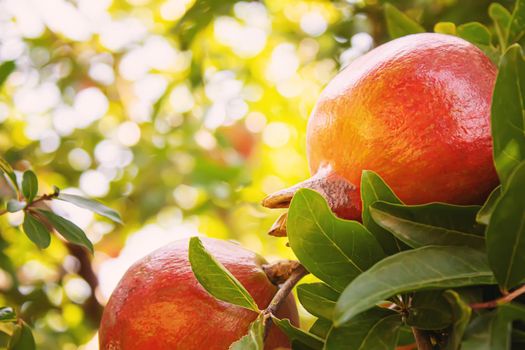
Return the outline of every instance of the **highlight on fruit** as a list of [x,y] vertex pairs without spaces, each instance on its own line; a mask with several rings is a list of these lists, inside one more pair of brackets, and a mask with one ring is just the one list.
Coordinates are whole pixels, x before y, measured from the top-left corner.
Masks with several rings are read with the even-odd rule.
[[0,0],[0,350],[442,350],[525,349],[525,56],[525,1],[364,1],[128,0],[124,1]]

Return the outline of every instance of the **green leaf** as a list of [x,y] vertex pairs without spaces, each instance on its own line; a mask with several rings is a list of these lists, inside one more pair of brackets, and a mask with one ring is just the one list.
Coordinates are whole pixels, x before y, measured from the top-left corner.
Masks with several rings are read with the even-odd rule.
[[287,230],[290,246],[303,265],[313,274],[338,291],[342,291],[348,283],[383,257],[384,253],[374,236],[369,232],[358,222],[339,219],[333,214],[324,198],[315,191],[308,189],[300,189],[292,199],[288,213]]
[[519,304],[514,302],[513,303],[509,303],[500,305],[498,307],[499,312],[506,320],[511,321],[519,320],[523,322],[525,322],[525,307],[523,304]]
[[35,350],[36,346],[32,332],[29,326],[24,322],[22,324],[18,325],[12,337],[9,345],[7,350]]
[[86,235],[82,229],[72,222],[64,218],[59,216],[52,212],[44,210],[38,210],[38,212],[45,216],[56,230],[67,240],[72,243],[83,246],[87,248],[93,253],[93,246],[91,242]]
[[332,322],[328,320],[322,318],[318,318],[314,323],[309,330],[309,333],[316,335],[321,338],[324,339],[326,338],[329,332],[332,327]]
[[452,35],[456,35],[456,26],[454,23],[450,22],[440,22],[434,25],[434,32],[444,34]]
[[13,169],[9,163],[7,161],[0,157],[0,172],[2,172],[6,174],[9,180],[10,184],[17,193],[19,192],[19,189],[16,175]]
[[483,206],[479,211],[476,216],[476,221],[481,224],[487,226],[489,222],[498,199],[501,195],[502,189],[501,184],[492,191],[485,202]]
[[465,334],[464,341],[461,347],[462,350],[510,350],[512,322],[518,320],[525,321],[525,307],[514,303],[501,305],[495,310],[489,313],[484,314],[474,320],[469,326]]
[[515,5],[509,24],[508,23],[507,39],[506,41],[508,45],[518,42],[523,36],[525,32],[525,0],[516,0]]
[[505,7],[498,3],[492,3],[489,7],[489,15],[493,21],[500,45],[503,51],[507,48],[507,41],[506,43],[508,32],[508,27],[511,19],[511,15],[509,11]]
[[37,194],[38,192],[38,180],[34,172],[30,170],[26,170],[23,175],[22,186],[22,192],[28,203],[31,203]]
[[449,303],[452,309],[453,319],[452,329],[449,337],[446,349],[449,350],[455,350],[459,349],[463,335],[468,324],[470,320],[472,309],[463,301],[458,293],[452,290],[448,290],[443,293],[443,295]]
[[447,301],[443,296],[441,291],[423,291],[415,293],[412,299],[411,306],[408,311],[408,315],[406,318],[406,324],[420,329],[429,330],[439,330],[447,328],[452,322],[452,314],[451,309]]
[[493,140],[493,146],[494,158],[497,172],[504,188],[512,171],[521,161],[525,159],[525,148],[524,121],[525,117],[522,105],[525,103],[525,91],[521,90],[525,88],[525,63],[523,59],[520,45],[512,45],[505,53],[500,62],[498,75],[496,81],[493,96],[491,112],[491,125]]
[[292,325],[288,319],[284,319],[280,320],[272,316],[272,320],[288,337],[292,342],[297,341],[315,350],[319,349],[319,350],[323,349],[324,341],[319,337],[313,334],[304,331]]
[[391,310],[386,309],[374,308],[359,315],[346,325],[337,328],[333,327],[330,331],[327,338],[325,348],[327,350],[343,350],[360,349],[389,350],[394,349],[397,343],[399,334],[399,330],[402,324],[402,320],[401,315]]
[[496,309],[495,311],[481,315],[472,321],[465,332],[464,339],[461,345],[461,350],[508,350],[510,343],[510,330],[509,323],[503,321],[497,311]]
[[475,219],[479,206],[458,206],[441,203],[433,203],[424,205],[406,206],[386,203],[381,201],[373,204],[370,209],[373,220],[381,227],[389,231],[409,246],[415,248],[430,245],[450,245],[467,246],[484,249],[485,245],[485,239],[482,235],[482,227],[476,223]]
[[201,32],[218,16],[228,14],[236,1],[232,0],[209,0],[205,1],[195,1],[194,4],[177,23],[173,31],[177,34],[180,39],[182,49],[186,50],[192,43],[197,35]]
[[365,170],[362,172],[361,183],[361,196],[363,204],[362,215],[362,221],[365,227],[374,235],[381,245],[384,251],[387,255],[391,255],[403,250],[403,244],[399,241],[389,232],[378,225],[375,221],[371,219],[370,210],[370,206],[375,202],[380,200],[383,201],[396,204],[402,204],[401,200],[397,197],[394,193],[379,175],[372,171]]
[[338,293],[323,283],[313,283],[309,284],[302,284],[297,287],[297,296],[302,305],[308,312],[317,317],[323,318],[328,320],[332,319],[333,310],[340,293]]
[[489,263],[501,287],[507,290],[515,286],[525,278],[525,234],[525,161],[518,166],[510,177],[507,185],[503,193],[497,202],[487,229],[487,251]]
[[395,7],[388,3],[387,2],[384,6],[385,15],[388,32],[391,38],[393,39],[412,34],[420,33],[425,31],[423,27]]
[[4,83],[12,72],[16,69],[16,65],[14,61],[7,61],[0,64],[0,89]]
[[253,298],[238,280],[217,260],[207,251],[201,241],[198,237],[191,237],[189,245],[189,259],[193,273],[204,289],[217,299],[249,309],[258,313],[259,309]]
[[384,259],[355,279],[344,291],[338,301],[334,313],[334,324],[341,325],[355,316],[389,297],[411,291],[449,288],[473,285],[495,284],[495,280],[489,267],[484,252],[467,247],[449,246],[428,246],[402,252]]
[[27,205],[25,201],[19,201],[14,199],[10,199],[7,203],[6,208],[8,212],[12,213],[17,212],[24,209],[26,206]]
[[95,200],[76,195],[64,193],[60,192],[57,199],[65,201],[73,204],[80,207],[90,210],[115,222],[122,224],[122,221],[119,213],[112,209],[107,207],[101,203]]
[[399,336],[397,346],[411,345],[415,343],[415,341],[413,333],[410,327],[404,325],[400,328],[399,332]]
[[0,307],[0,322],[13,322],[17,321],[17,317],[15,312],[14,311],[11,307]]
[[25,216],[23,224],[23,229],[25,233],[31,241],[35,243],[39,248],[43,249],[48,247],[50,243],[51,237],[49,232],[45,225],[38,221],[38,219],[28,212]]
[[237,341],[231,344],[229,348],[231,350],[264,350],[264,322],[261,314],[250,326],[249,330],[247,334]]
[[478,22],[468,22],[470,23],[463,24],[457,27],[457,35],[462,38],[476,45],[484,47],[490,46],[492,42],[492,36],[488,28],[482,24]]

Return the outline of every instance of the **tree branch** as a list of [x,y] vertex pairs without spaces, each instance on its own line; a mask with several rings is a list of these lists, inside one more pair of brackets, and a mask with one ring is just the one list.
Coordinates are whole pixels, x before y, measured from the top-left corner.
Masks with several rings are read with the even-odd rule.
[[433,346],[430,338],[427,333],[423,330],[412,327],[412,331],[415,339],[416,340],[417,348],[419,350],[433,350]]
[[[286,299],[291,291],[294,287],[303,277],[309,273],[304,266],[299,263],[295,261],[288,262],[294,266],[288,277],[281,285],[266,309],[262,312],[264,316],[264,323],[265,325],[264,336],[265,340],[268,335],[272,322],[271,316],[275,314],[282,304]],[[278,269],[282,269],[282,261],[275,265],[279,265]],[[272,269],[267,267],[265,271]]]
[[473,309],[475,310],[480,309],[491,308],[495,308],[499,305],[511,302],[513,300],[519,296],[523,294],[525,294],[525,285],[522,285],[521,287],[506,295],[500,298],[486,302],[470,304],[469,306]]

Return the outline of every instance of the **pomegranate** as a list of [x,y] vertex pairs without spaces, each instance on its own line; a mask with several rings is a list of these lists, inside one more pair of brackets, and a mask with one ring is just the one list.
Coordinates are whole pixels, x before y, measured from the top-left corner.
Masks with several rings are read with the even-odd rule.
[[[422,33],[399,38],[376,48],[352,62],[331,81],[322,93],[309,119],[307,131],[307,155],[312,178],[292,187],[270,195],[263,202],[264,206],[272,208],[287,207],[295,191],[304,187],[315,189],[325,197],[332,209],[339,217],[360,220],[361,214],[360,178],[363,170],[374,170],[389,184],[402,201],[408,204],[419,204],[436,201],[457,204],[477,204],[482,202],[498,182],[493,162],[490,126],[490,110],[492,93],[497,71],[495,66],[481,50],[464,40],[453,36],[430,33]],[[271,229],[276,236],[285,234],[285,215]]]
[[[246,334],[251,322],[258,316],[255,312],[215,299],[201,286],[194,276],[188,260],[188,239],[182,239],[156,251],[135,263],[126,273],[114,291],[104,311],[99,331],[100,350],[178,350],[199,350],[203,349],[218,350],[226,350],[234,342]],[[209,238],[201,238],[207,250],[231,272],[245,287],[254,298],[261,310],[266,307],[278,289],[269,280],[260,266],[265,263],[263,258],[233,243]],[[265,349],[286,348],[290,347],[287,337],[273,324],[265,344]],[[298,325],[298,315],[293,296],[289,295],[277,313],[277,317],[290,319],[293,324]]]

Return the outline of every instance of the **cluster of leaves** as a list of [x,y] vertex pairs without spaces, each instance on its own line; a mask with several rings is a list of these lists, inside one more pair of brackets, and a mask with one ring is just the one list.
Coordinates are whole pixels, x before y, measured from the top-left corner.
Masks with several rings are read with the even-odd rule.
[[[9,199],[6,203],[6,208],[0,211],[0,215],[10,213],[23,212],[24,216],[22,227],[23,232],[38,248],[45,249],[51,244],[51,233],[54,229],[68,242],[82,246],[93,252],[93,245],[83,230],[71,221],[53,212],[46,205],[45,201],[60,200],[68,202],[80,207],[90,210],[116,222],[122,223],[120,216],[117,212],[95,200],[72,194],[61,193],[56,186],[53,193],[49,194],[38,195],[38,179],[33,171],[27,170],[22,174],[20,182],[16,173],[8,162],[0,157],[0,175],[3,176],[12,189],[15,198]],[[8,327],[0,327],[0,345],[6,343],[9,349],[20,349],[29,350],[35,348],[34,341],[30,327],[22,320],[17,318],[13,310],[9,307],[2,307],[0,311],[0,326],[7,322]]]
[[68,202],[80,207],[90,210],[114,221],[118,223],[122,223],[121,219],[118,213],[95,200],[72,194],[61,193],[59,189],[54,187],[54,193],[38,196],[38,179],[34,172],[30,170],[26,170],[22,176],[21,186],[19,185],[17,175],[10,165],[4,159],[0,159],[0,170],[5,176],[14,191],[16,195],[16,199],[9,199],[2,214],[8,213],[24,212],[24,219],[22,227],[28,238],[40,248],[47,248],[51,241],[50,231],[54,229],[64,238],[71,243],[83,246],[93,253],[93,246],[83,230],[75,224],[62,216],[56,214],[43,205],[42,202],[56,199]]
[[[336,218],[321,195],[309,189],[299,190],[292,200],[288,214],[287,228],[289,245],[299,260],[321,282],[298,285],[298,298],[305,309],[318,318],[308,332],[295,328],[286,320],[272,319],[290,338],[297,349],[390,349],[414,342],[413,331],[419,343],[427,341],[429,348],[469,350],[523,348],[525,344],[525,256],[525,117],[523,109],[525,102],[525,65],[520,44],[525,32],[525,1],[519,0],[512,14],[499,4],[490,5],[489,15],[493,19],[497,42],[493,44],[493,35],[488,28],[476,22],[456,26],[451,23],[438,23],[434,29],[438,32],[457,35],[475,44],[500,64],[492,102],[492,126],[495,166],[501,183],[492,193],[483,206],[461,206],[438,203],[419,205],[405,205],[376,173],[367,170],[362,173],[361,192],[363,206],[362,223]],[[247,335],[232,345],[232,349],[262,349],[264,312],[260,311],[242,285],[217,261],[205,251],[197,237],[190,242],[190,259],[194,273],[204,288],[217,298],[249,309],[260,314]],[[385,9],[389,32],[393,38],[423,31],[422,27],[388,4]]]

